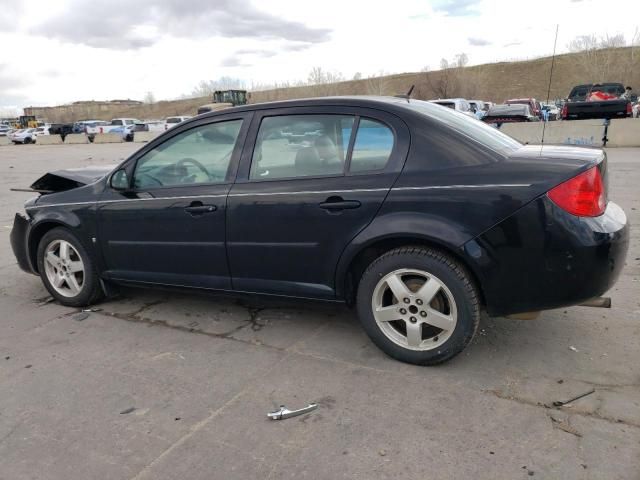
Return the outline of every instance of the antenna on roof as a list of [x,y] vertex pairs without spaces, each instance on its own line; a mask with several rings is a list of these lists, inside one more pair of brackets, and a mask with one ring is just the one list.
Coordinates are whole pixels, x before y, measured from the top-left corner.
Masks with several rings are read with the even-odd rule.
[[[549,103],[550,91],[552,82],[552,78],[554,67],[557,41],[558,35],[559,25],[557,23],[556,28],[553,51],[550,73],[546,102],[547,106]],[[542,151],[542,147],[544,144],[544,138],[546,127],[546,122],[543,117],[543,128],[541,142],[541,153]]]
[[407,99],[408,102],[415,87],[415,85],[411,85],[411,86],[407,93],[403,95],[394,95],[396,96],[394,97]]

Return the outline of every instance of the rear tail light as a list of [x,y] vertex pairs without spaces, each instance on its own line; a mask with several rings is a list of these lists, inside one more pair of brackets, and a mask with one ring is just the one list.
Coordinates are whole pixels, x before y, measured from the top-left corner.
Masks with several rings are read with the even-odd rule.
[[568,117],[568,105],[565,103],[562,108],[561,112],[561,116],[564,120],[565,119]]
[[607,204],[605,186],[599,168],[596,166],[560,184],[549,191],[548,196],[555,204],[572,215],[584,217],[593,217],[598,216],[604,213]]
[[630,102],[627,103],[626,112],[628,116],[632,116],[632,106]]

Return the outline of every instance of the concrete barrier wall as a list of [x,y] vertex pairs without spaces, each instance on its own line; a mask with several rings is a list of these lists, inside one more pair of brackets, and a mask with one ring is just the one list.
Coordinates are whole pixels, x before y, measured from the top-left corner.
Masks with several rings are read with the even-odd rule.
[[84,144],[88,143],[88,139],[86,135],[84,134],[68,134],[65,138],[64,143],[67,144]]
[[97,144],[110,143],[122,143],[123,141],[122,135],[118,133],[104,133],[100,134],[96,134],[94,138],[93,143]]
[[626,119],[616,119],[612,120],[608,128],[607,135],[608,140],[607,147],[640,147],[640,119],[628,118]]
[[41,135],[36,138],[36,145],[53,145],[64,144],[60,135]]
[[500,127],[500,131],[525,144],[540,144],[542,139],[542,129],[543,125],[542,122],[524,122],[520,123],[505,123]]
[[[574,145],[597,146],[602,146],[605,129],[604,120],[576,120],[574,121],[559,121],[547,122],[544,134],[544,144],[550,144]],[[532,122],[530,123],[507,123],[502,125],[501,131],[524,143],[535,144],[540,144],[542,141],[542,135],[544,126],[544,122]]]
[[9,145],[12,143],[7,136],[0,136],[0,146],[4,146]]
[[134,142],[147,142],[152,140],[162,133],[163,132],[146,131],[142,131],[140,132],[135,132],[134,135]]

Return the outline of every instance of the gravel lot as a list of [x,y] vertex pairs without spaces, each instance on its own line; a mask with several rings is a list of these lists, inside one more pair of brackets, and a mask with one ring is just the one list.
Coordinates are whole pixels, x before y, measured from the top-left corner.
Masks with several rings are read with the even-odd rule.
[[[384,356],[363,334],[352,311],[340,306],[233,298],[135,289],[125,290],[121,298],[98,305],[102,310],[79,322],[76,310],[45,302],[48,296],[39,278],[19,272],[8,242],[14,213],[31,194],[7,191],[12,187],[26,187],[47,170],[117,162],[141,145],[109,144],[102,145],[0,146],[0,215],[2,233],[0,258],[0,479],[171,479],[336,478],[547,479],[638,479],[640,474],[640,236],[636,228],[623,276],[611,293],[613,309],[577,307],[544,312],[536,322],[485,318],[475,341],[462,355],[440,367],[420,368],[399,363]],[[609,149],[611,197],[625,209],[633,224],[640,225],[640,149]],[[296,409],[312,401],[321,404],[314,413],[281,422],[268,421],[265,414],[282,403]],[[566,400],[592,389],[596,392],[564,408],[544,407],[556,400]]]

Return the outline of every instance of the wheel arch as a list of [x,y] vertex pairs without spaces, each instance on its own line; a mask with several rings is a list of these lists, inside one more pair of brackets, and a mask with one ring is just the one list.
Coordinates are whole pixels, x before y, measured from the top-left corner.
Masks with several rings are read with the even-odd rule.
[[433,237],[416,234],[396,234],[375,238],[364,244],[360,245],[358,249],[352,252],[348,260],[343,262],[343,273],[338,275],[336,286],[336,293],[347,301],[351,306],[354,302],[360,279],[367,267],[377,258],[387,252],[396,248],[410,246],[414,246],[433,249],[441,252],[453,258],[465,268],[478,289],[481,304],[486,305],[482,284],[478,273],[464,256],[463,251]]
[[47,219],[39,222],[33,226],[30,231],[27,244],[29,260],[34,272],[39,273],[38,270],[37,253],[40,242],[46,233],[57,227],[62,227],[72,231],[72,227],[69,225],[57,219]]

